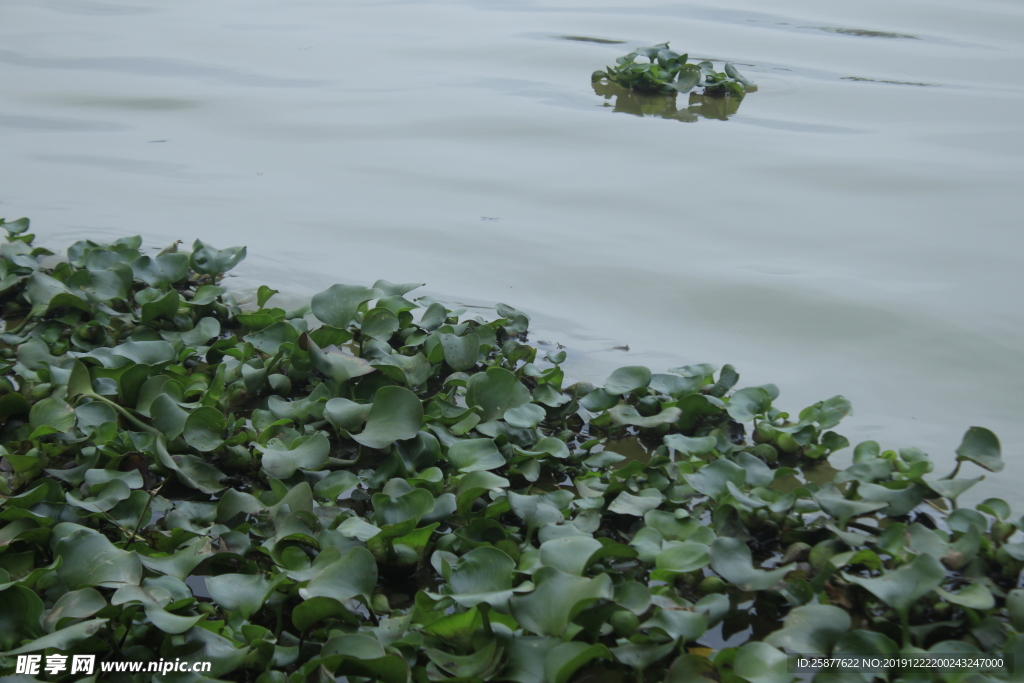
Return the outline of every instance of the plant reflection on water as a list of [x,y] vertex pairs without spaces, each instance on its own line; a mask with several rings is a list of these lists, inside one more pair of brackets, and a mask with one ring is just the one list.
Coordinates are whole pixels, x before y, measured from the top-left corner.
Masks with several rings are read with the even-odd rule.
[[638,116],[646,116],[659,117],[687,122],[695,122],[702,118],[722,120],[726,120],[737,112],[742,100],[737,97],[715,97],[692,92],[688,94],[687,106],[679,108],[676,95],[646,95],[606,82],[594,81],[592,85],[595,93],[601,96],[606,100],[603,106],[612,107],[614,112],[622,112]]

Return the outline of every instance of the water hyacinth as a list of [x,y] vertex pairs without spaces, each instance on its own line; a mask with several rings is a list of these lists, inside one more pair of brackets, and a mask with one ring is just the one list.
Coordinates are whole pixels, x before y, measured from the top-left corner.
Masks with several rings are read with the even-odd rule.
[[[155,256],[142,255],[140,238],[76,242],[52,268],[22,220],[0,222],[8,236],[0,248],[0,493],[0,580],[5,628],[0,631],[0,672],[11,674],[17,654],[98,654],[101,661],[176,659],[214,663],[208,679],[241,681],[432,680],[563,682],[571,679],[790,682],[790,655],[1009,654],[1024,658],[1024,548],[1008,503],[992,498],[968,509],[957,500],[982,477],[959,478],[961,466],[997,472],[1003,465],[996,435],[972,426],[956,450],[957,470],[941,477],[928,455],[916,449],[886,450],[872,440],[854,446],[851,466],[834,471],[827,459],[851,444],[834,430],[852,406],[838,395],[791,414],[778,407],[778,386],[741,387],[733,366],[685,365],[660,373],[636,365],[615,370],[602,385],[570,384],[561,366],[567,356],[529,345],[529,316],[503,304],[489,320],[412,294],[418,284],[334,285],[294,312],[269,305],[276,291],[262,286],[244,309],[220,282],[246,253],[196,242],[189,254],[175,246]],[[817,680],[964,680],[971,670],[882,669],[869,673],[828,671]],[[1010,675],[996,666],[979,680],[1007,680]]]

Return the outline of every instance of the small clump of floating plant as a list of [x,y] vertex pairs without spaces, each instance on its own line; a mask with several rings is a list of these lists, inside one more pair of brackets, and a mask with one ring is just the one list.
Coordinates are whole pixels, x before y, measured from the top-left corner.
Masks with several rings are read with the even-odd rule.
[[[211,662],[207,676],[176,674],[165,680],[286,681],[500,681],[562,683],[570,680],[787,683],[794,657],[868,657],[873,664],[858,672],[826,667],[816,681],[1010,681],[1011,657],[1024,662],[1024,546],[1007,502],[992,497],[970,508],[957,501],[982,478],[958,476],[964,463],[998,473],[1003,466],[997,437],[980,426],[966,431],[953,473],[936,476],[932,459],[919,449],[886,450],[871,440],[854,446],[851,466],[835,471],[827,459],[851,444],[834,430],[851,406],[838,395],[791,414],[776,406],[780,390],[772,384],[739,388],[736,369],[691,363],[659,374],[637,365],[618,369],[600,386],[566,381],[564,351],[545,353],[527,343],[528,315],[500,304],[491,320],[408,295],[418,284],[333,285],[296,311],[268,305],[276,291],[262,286],[244,309],[222,284],[223,274],[245,257],[244,249],[216,249],[197,240],[192,250],[143,254],[139,237],[74,243],[60,263],[34,241],[26,219],[0,223],[8,237],[0,247],[0,494],[0,675],[15,674],[17,655],[97,654],[101,665],[125,661]],[[108,680],[149,682],[153,675],[124,673]]]
[[[688,63],[688,54],[680,54],[670,49],[667,42],[650,47],[640,48],[616,59],[616,66],[593,72],[591,81],[615,84],[627,90],[649,95],[667,95],[674,96],[680,93],[688,93],[695,88],[702,88],[704,96],[715,97],[733,97],[742,99],[748,91],[756,90],[756,86],[741,75],[731,63],[724,63],[724,72],[717,71],[711,61]],[[642,57],[648,61],[644,62],[635,61]]]

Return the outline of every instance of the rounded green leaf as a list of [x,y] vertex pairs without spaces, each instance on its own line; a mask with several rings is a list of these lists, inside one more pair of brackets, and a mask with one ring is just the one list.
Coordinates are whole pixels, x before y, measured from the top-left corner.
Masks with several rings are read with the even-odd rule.
[[524,403],[524,404],[506,411],[503,417],[508,424],[512,427],[522,429],[531,429],[537,426],[546,416],[545,410],[541,407],[532,403]]
[[466,473],[480,470],[492,470],[505,464],[505,460],[495,445],[492,439],[482,438],[461,440],[451,445],[448,450],[447,459],[457,471]]
[[728,581],[744,591],[766,590],[781,581],[796,565],[792,563],[776,569],[765,571],[754,567],[750,550],[742,540],[730,537],[719,537],[710,546],[712,569]]
[[307,600],[314,597],[330,597],[341,603],[352,598],[359,597],[368,603],[377,582],[377,565],[373,557],[366,548],[356,547],[334,562],[325,567],[309,581],[306,587],[299,590],[300,595]]
[[508,410],[530,402],[531,398],[530,392],[516,377],[512,372],[500,367],[489,367],[486,372],[472,375],[467,384],[466,402],[469,407],[478,406],[482,409],[481,420],[485,422],[499,418],[505,414]]
[[359,434],[352,436],[356,441],[368,447],[383,450],[396,441],[411,439],[417,435],[423,420],[423,407],[416,395],[406,388],[394,386],[386,386],[377,391],[367,417],[365,429]]
[[272,356],[278,353],[282,344],[296,342],[300,335],[299,331],[290,323],[283,321],[278,321],[258,331],[243,337],[244,341],[251,343],[262,352]]
[[360,286],[336,284],[312,297],[311,307],[313,314],[322,322],[333,327],[344,328],[350,324],[358,311],[359,306],[365,302],[380,296],[381,292],[375,289]]
[[759,387],[747,387],[736,392],[729,398],[727,409],[730,416],[738,422],[748,422],[767,411],[771,406],[771,397],[766,389]]
[[736,674],[750,683],[789,683],[794,678],[788,670],[788,657],[781,651],[763,642],[748,642],[740,648],[733,663],[733,670]]
[[1012,624],[1017,631],[1024,631],[1024,589],[1015,589],[1008,593],[1006,599],[1006,605]]
[[605,645],[597,644],[589,645],[583,642],[571,641],[557,646],[546,654],[544,660],[545,679],[550,683],[568,683],[576,671],[589,662],[595,659],[602,658],[608,659],[612,656]]
[[135,277],[152,287],[162,289],[182,280],[188,275],[189,265],[189,256],[182,253],[169,253],[152,258],[148,256],[141,256],[130,264]]
[[445,361],[455,371],[466,371],[476,365],[481,343],[479,335],[473,332],[462,337],[447,333],[440,333],[438,336],[443,350]]
[[543,567],[534,574],[535,589],[530,594],[513,597],[511,601],[513,615],[518,623],[525,629],[539,635],[562,636],[570,620],[584,608],[597,599],[611,599],[611,577],[605,573],[593,578],[572,576],[552,567]]
[[685,541],[675,545],[671,545],[660,552],[655,559],[656,567],[661,570],[679,574],[688,573],[702,568],[708,564],[711,559],[709,547],[703,544],[689,541]]
[[366,336],[386,343],[391,337],[401,327],[397,316],[391,311],[386,308],[378,307],[371,309],[364,314],[361,325],[362,333]]
[[1004,466],[1001,456],[1001,449],[999,441],[995,434],[989,430],[981,427],[971,427],[964,435],[962,442],[956,451],[959,460],[968,460],[992,472],[1001,472]]
[[374,510],[374,522],[379,525],[397,525],[410,520],[417,522],[434,509],[435,501],[434,497],[426,489],[416,488],[394,498],[386,493],[375,493],[371,498]]
[[189,259],[189,263],[194,271],[201,274],[220,275],[232,269],[246,257],[246,247],[231,247],[219,250],[197,239],[193,245],[193,251]]
[[785,619],[783,628],[770,634],[763,642],[779,648],[785,647],[796,653],[828,655],[834,646],[850,629],[851,623],[850,615],[844,610],[832,605],[813,604],[797,607],[791,610]]
[[545,566],[554,567],[568,574],[576,576],[582,576],[589,565],[591,557],[603,548],[601,542],[589,536],[577,535],[561,538],[557,538],[545,541],[541,546],[539,554],[541,563]]
[[33,433],[40,435],[68,432],[75,426],[77,420],[75,412],[69,404],[59,399],[49,397],[36,402],[32,407],[30,413],[30,424],[33,429]]
[[228,611],[241,613],[242,617],[247,619],[263,606],[269,594],[279,582],[268,580],[263,574],[243,574],[231,573],[205,578],[206,586],[211,598],[219,605]]
[[327,597],[313,597],[297,605],[292,612],[292,622],[299,632],[305,632],[312,626],[326,619],[333,618],[340,618],[348,621],[353,619],[352,614],[337,600]]
[[641,388],[647,387],[652,378],[652,372],[645,366],[628,366],[617,369],[609,376],[604,385],[604,390],[609,394],[617,396]]
[[664,437],[663,441],[666,446],[675,450],[684,455],[702,455],[709,452],[714,449],[717,443],[716,438],[712,436],[696,437],[687,437],[681,434],[669,434]]
[[312,470],[318,470],[326,463],[330,452],[330,443],[326,435],[322,432],[318,432],[309,437],[301,437],[297,439],[288,447],[276,439],[271,440],[263,451],[262,458],[262,467],[268,476],[278,479],[286,479],[292,476],[297,469]]
[[202,452],[207,452],[215,450],[223,444],[227,423],[225,416],[218,409],[208,406],[202,406],[192,411],[186,419],[183,428],[184,439],[191,447]]
[[44,619],[42,624],[49,630],[53,630],[64,618],[80,619],[89,617],[107,606],[106,601],[98,591],[90,587],[67,592],[58,599]]
[[98,532],[75,524],[65,522],[57,525],[54,530],[54,536],[58,539],[53,552],[64,560],[57,572],[62,582],[73,590],[80,588],[99,586],[117,588],[123,585],[137,585],[142,578],[142,564],[137,554],[116,548],[107,538]]
[[515,561],[499,549],[489,546],[482,546],[467,553],[451,564],[442,564],[443,574],[453,599],[464,607],[471,607],[483,603],[504,609],[512,594],[513,572],[515,568]]
[[703,636],[708,626],[708,619],[707,614],[676,609],[666,609],[662,607],[657,607],[653,616],[641,625],[641,628],[661,630],[672,639],[684,642],[692,642]]
[[898,612],[905,612],[913,603],[939,586],[945,577],[946,571],[937,558],[929,554],[918,555],[912,563],[887,572],[878,578],[866,578],[850,574],[843,574],[844,579],[863,587],[884,603]]

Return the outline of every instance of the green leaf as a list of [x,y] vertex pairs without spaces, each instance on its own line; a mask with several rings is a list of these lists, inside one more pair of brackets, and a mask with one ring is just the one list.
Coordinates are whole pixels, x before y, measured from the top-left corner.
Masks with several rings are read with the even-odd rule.
[[657,629],[663,632],[673,640],[680,640],[684,643],[696,641],[706,632],[708,624],[707,614],[683,610],[657,607],[652,617],[640,625],[643,629]]
[[517,622],[525,629],[539,635],[561,636],[569,623],[580,611],[598,599],[612,599],[611,578],[606,573],[594,578],[575,577],[552,567],[541,567],[533,576],[536,587],[532,592],[524,596],[516,596],[511,599],[512,612]]
[[272,324],[254,333],[244,336],[243,340],[250,343],[263,353],[273,356],[278,353],[282,344],[296,342],[300,335],[297,329],[288,322],[280,321]]
[[375,368],[366,360],[346,353],[336,348],[320,349],[311,338],[309,346],[309,355],[312,366],[326,376],[340,384],[354,378],[374,372]]
[[446,363],[455,371],[466,371],[476,365],[481,343],[480,336],[474,332],[461,337],[447,333],[439,333],[438,337],[442,347]]
[[361,325],[361,329],[364,335],[383,342],[387,342],[395,332],[399,331],[400,325],[397,315],[386,308],[378,307],[371,309],[364,314]]
[[367,417],[365,429],[359,434],[352,436],[356,441],[365,446],[381,450],[388,448],[393,442],[414,438],[417,434],[423,422],[423,406],[414,393],[404,387],[386,386],[377,391]]
[[711,560],[710,549],[707,545],[689,541],[685,541],[680,543],[668,546],[659,553],[655,559],[655,564],[658,569],[676,574],[683,574],[698,570],[709,564]]
[[292,610],[292,622],[298,631],[304,633],[314,625],[326,619],[339,618],[348,621],[354,620],[353,615],[337,600],[327,597],[314,597],[300,603]]
[[792,563],[773,570],[763,571],[753,566],[750,550],[742,540],[730,537],[719,537],[710,546],[712,569],[728,581],[744,591],[766,590],[781,581],[797,564]]
[[388,526],[398,525],[404,522],[412,521],[414,525],[428,513],[432,511],[435,504],[434,498],[426,489],[415,488],[397,496],[392,496],[387,493],[374,493],[371,498],[374,510],[374,522],[379,525]]
[[60,623],[61,619],[82,619],[87,618],[98,612],[107,606],[106,601],[100,593],[93,588],[89,587],[71,591],[64,594],[54,603],[53,607],[43,620],[43,626],[49,631],[54,630]]
[[702,455],[709,452],[715,448],[718,440],[713,436],[695,437],[687,437],[681,434],[669,434],[664,437],[663,441],[666,446],[677,451],[686,456],[695,455]]
[[169,394],[161,393],[153,399],[149,409],[152,425],[157,429],[169,440],[173,440],[182,434],[189,414],[176,403]]
[[261,574],[241,574],[231,573],[205,578],[206,587],[213,601],[228,611],[240,613],[243,618],[247,619],[262,608],[269,595],[284,578],[280,573],[273,582]]
[[640,672],[648,668],[653,664],[677,649],[676,642],[668,642],[663,644],[645,643],[636,644],[630,643],[611,649],[611,654],[620,662]]
[[962,442],[956,451],[959,461],[968,460],[992,472],[998,472],[1002,471],[1004,464],[1001,457],[1001,450],[999,441],[995,434],[989,430],[981,427],[971,427],[964,435]]
[[651,383],[652,373],[647,367],[639,366],[628,366],[617,369],[609,376],[604,385],[604,389],[608,394],[617,396],[628,393],[637,389],[646,387]]
[[37,639],[29,643],[4,653],[3,655],[10,656],[50,649],[54,649],[58,651],[65,651],[72,650],[76,644],[94,635],[107,623],[108,619],[95,619],[88,621],[77,623],[60,630]]
[[323,413],[324,417],[337,429],[343,429],[347,431],[354,431],[360,428],[366,421],[372,406],[371,404],[361,404],[342,398],[334,398],[325,403]]
[[178,292],[174,289],[170,289],[162,296],[141,306],[141,323],[148,324],[159,319],[173,320],[178,311],[180,300]]
[[457,680],[478,680],[490,677],[499,663],[501,653],[497,651],[497,642],[493,640],[486,645],[465,656],[456,655],[432,648],[425,648],[424,652],[434,665],[451,674]]
[[357,547],[350,550],[339,559],[323,568],[305,587],[299,589],[300,596],[306,600],[316,597],[330,597],[343,604],[348,599],[360,597],[368,604],[377,581],[377,564],[367,548]]
[[589,536],[577,535],[547,540],[541,545],[539,555],[541,563],[545,566],[554,567],[569,575],[582,576],[589,565],[591,557],[603,548],[601,542]]
[[202,452],[207,452],[215,450],[223,444],[227,423],[225,416],[217,409],[207,406],[202,406],[193,410],[186,419],[183,428],[184,440],[193,448]]
[[475,470],[465,475],[459,483],[457,494],[457,508],[460,514],[469,515],[474,501],[489,491],[502,489],[509,486],[510,482],[505,478],[484,470]]
[[846,499],[840,491],[833,485],[829,484],[813,495],[814,500],[818,503],[822,510],[839,521],[840,526],[844,526],[850,518],[874,512],[887,507],[889,503],[883,502],[873,502],[859,501]]
[[189,263],[192,269],[197,273],[215,276],[225,273],[233,268],[246,257],[246,247],[231,247],[220,250],[214,248],[197,239],[193,245],[193,251],[189,259]]
[[330,443],[326,435],[322,432],[318,432],[309,437],[300,437],[287,446],[277,439],[272,439],[265,447],[255,446],[262,450],[262,469],[271,477],[278,479],[286,479],[292,476],[297,469],[312,470],[318,470],[326,463],[330,452]]
[[757,416],[765,413],[771,406],[771,396],[763,387],[749,387],[737,391],[728,400],[727,411],[732,418],[738,422],[749,422]]
[[448,585],[449,594],[459,604],[466,608],[485,603],[505,610],[512,593],[513,572],[515,568],[515,561],[499,549],[489,546],[483,546],[470,551],[451,564],[442,563],[442,573]]
[[788,669],[788,657],[781,651],[763,642],[748,642],[740,648],[733,663],[733,670],[736,674],[750,683],[789,683],[794,678]]
[[257,291],[257,302],[258,308],[262,309],[270,298],[280,292],[265,285],[260,285]]
[[1008,593],[1006,599],[1006,605],[1013,627],[1018,631],[1024,631],[1024,589],[1015,589]]
[[56,540],[53,552],[64,560],[57,572],[61,581],[71,589],[99,586],[117,588],[123,585],[137,585],[142,578],[142,564],[137,554],[118,549],[104,536],[98,532],[72,523],[64,522],[56,526],[53,533]]
[[177,355],[174,346],[165,341],[125,341],[111,350],[111,354],[120,356],[141,365],[158,365],[174,361]]
[[949,592],[937,587],[933,590],[941,597],[950,603],[977,610],[989,610],[995,606],[995,600],[990,589],[981,583],[967,584],[957,593]]
[[516,377],[512,372],[500,367],[489,367],[486,372],[472,375],[467,384],[466,404],[471,407],[478,405],[481,409],[481,421],[486,422],[502,417],[508,410],[530,402],[531,396],[529,391]]
[[322,322],[333,327],[345,328],[352,322],[359,308],[363,303],[381,296],[381,291],[360,286],[337,284],[313,296],[311,304],[313,314]]
[[55,398],[49,397],[40,400],[33,405],[30,412],[30,424],[33,429],[33,434],[40,436],[47,434],[68,432],[75,427],[77,417],[72,407],[65,402]]
[[727,483],[730,482],[740,488],[746,482],[746,472],[742,467],[728,460],[720,459],[715,460],[701,468],[696,474],[683,474],[687,483],[699,492],[715,500],[728,493]]
[[505,412],[504,419],[510,426],[519,429],[531,429],[537,426],[546,416],[545,410],[541,407],[532,403],[525,403],[517,407],[512,408]]
[[466,473],[481,470],[490,470],[505,465],[505,460],[496,447],[492,439],[482,438],[461,440],[451,445],[448,450],[447,459],[457,471]]
[[836,643],[850,630],[851,622],[850,616],[844,609],[830,605],[813,604],[797,607],[791,610],[785,619],[783,628],[768,635],[763,641],[769,645],[780,648],[785,647],[798,654],[811,654],[828,655]]
[[618,496],[609,504],[608,511],[619,514],[630,515],[637,517],[642,517],[648,512],[656,509],[661,505],[664,500],[664,496],[655,490],[652,490],[655,495],[633,495],[625,491],[620,492]]
[[44,609],[44,604],[38,595],[27,587],[19,585],[13,585],[0,592],[0,599],[3,603],[3,610],[0,610],[0,648],[5,650],[19,643],[22,639],[42,636],[40,622]]
[[548,683],[567,683],[571,680],[574,673],[587,663],[599,658],[610,659],[611,654],[605,645],[598,644],[590,644],[575,641],[563,643],[555,647],[544,656],[544,666],[545,678]]
[[923,554],[914,559],[912,563],[887,572],[878,578],[866,578],[844,573],[843,577],[848,581],[863,587],[884,603],[898,612],[906,612],[913,603],[941,585],[946,573],[939,560],[929,554]]
[[135,277],[150,286],[159,289],[165,288],[186,278],[188,274],[189,264],[189,258],[186,254],[178,253],[169,253],[152,258],[148,256],[141,256],[130,264]]
[[426,383],[431,373],[431,365],[422,353],[418,353],[412,356],[407,356],[399,354],[392,354],[373,362],[373,366],[379,369],[397,382],[401,382],[410,387],[420,387]]

